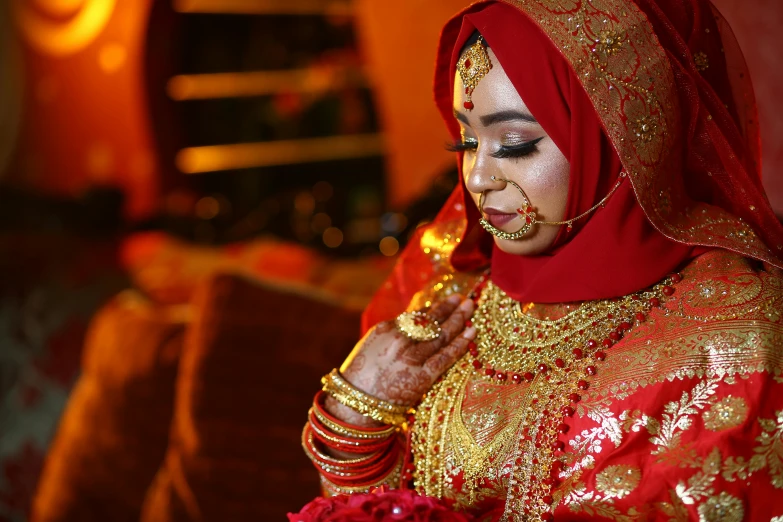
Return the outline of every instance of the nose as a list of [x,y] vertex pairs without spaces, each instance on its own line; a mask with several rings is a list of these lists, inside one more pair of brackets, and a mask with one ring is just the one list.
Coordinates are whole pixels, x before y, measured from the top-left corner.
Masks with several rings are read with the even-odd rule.
[[487,191],[496,190],[501,190],[505,187],[505,183],[496,179],[497,169],[493,168],[491,159],[485,157],[479,150],[471,154],[465,154],[463,157],[463,174],[466,186],[469,191],[477,195]]

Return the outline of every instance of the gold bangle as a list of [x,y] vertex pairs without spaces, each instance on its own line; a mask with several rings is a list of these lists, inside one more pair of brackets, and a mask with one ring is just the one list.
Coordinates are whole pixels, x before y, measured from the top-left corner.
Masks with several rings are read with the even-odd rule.
[[395,433],[399,429],[395,426],[391,426],[383,431],[375,431],[371,432],[339,424],[330,419],[324,415],[316,408],[311,409],[312,414],[327,428],[338,435],[360,439],[370,440],[387,438]]
[[354,410],[379,422],[396,426],[404,424],[407,420],[406,415],[413,410],[406,406],[397,405],[371,396],[351,385],[339,373],[335,368],[327,375],[322,378],[323,391],[329,394],[342,404]]

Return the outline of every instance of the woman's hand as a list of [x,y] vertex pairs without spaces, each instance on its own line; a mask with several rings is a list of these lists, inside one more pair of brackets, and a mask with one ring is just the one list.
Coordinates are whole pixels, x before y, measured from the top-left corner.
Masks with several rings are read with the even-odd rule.
[[[411,406],[415,405],[439,377],[467,352],[469,343],[477,335],[473,327],[465,328],[465,323],[475,310],[473,302],[458,295],[454,295],[436,304],[426,313],[441,324],[441,335],[433,341],[417,342],[410,339],[397,329],[394,320],[383,322],[372,328],[359,342],[341,367],[342,376],[354,386],[370,395],[396,404]],[[347,423],[370,426],[378,423],[328,397],[325,406],[331,413]]]

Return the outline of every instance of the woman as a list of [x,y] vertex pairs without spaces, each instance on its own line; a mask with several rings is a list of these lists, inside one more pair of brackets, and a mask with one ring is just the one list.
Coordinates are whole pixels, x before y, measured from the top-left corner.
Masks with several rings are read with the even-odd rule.
[[435,222],[421,231],[365,314],[366,333],[339,371],[326,376],[303,435],[304,447],[319,469],[326,494],[358,492],[386,483],[443,499],[457,510],[489,519],[516,520],[783,520],[783,455],[783,231],[761,189],[755,105],[744,62],[728,28],[708,0],[519,0],[476,3],[452,19],[443,30],[436,71],[435,98],[452,134],[463,180]]

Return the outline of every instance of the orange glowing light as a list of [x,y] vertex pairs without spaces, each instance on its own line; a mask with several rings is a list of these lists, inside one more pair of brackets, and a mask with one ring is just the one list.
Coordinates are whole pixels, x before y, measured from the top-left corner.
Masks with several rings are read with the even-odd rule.
[[221,13],[244,14],[266,14],[320,15],[337,16],[353,16],[354,9],[351,2],[346,0],[333,0],[329,1],[319,0],[175,0],[173,4],[176,11],[186,13]]
[[397,239],[392,236],[387,236],[382,239],[379,244],[379,249],[384,256],[390,257],[395,255],[399,250],[399,243]]
[[268,166],[293,164],[382,155],[383,149],[382,134],[362,134],[298,140],[285,140],[255,143],[193,147],[181,150],[176,156],[176,165],[181,172],[189,174]]
[[242,72],[189,75],[179,75],[171,78],[167,85],[167,93],[173,99],[179,101],[198,99],[207,99],[271,95],[282,91],[297,92],[323,92],[339,90],[349,87],[361,87],[367,85],[367,81],[360,71],[343,67],[312,67],[311,68],[277,71]]
[[[13,16],[25,39],[33,46],[43,53],[61,57],[80,51],[93,41],[106,26],[114,9],[116,0],[11,0]],[[70,15],[65,19],[62,15]]]
[[122,44],[112,43],[102,47],[99,53],[98,60],[100,66],[103,71],[108,74],[118,71],[124,64],[127,58],[127,53],[126,49]]

